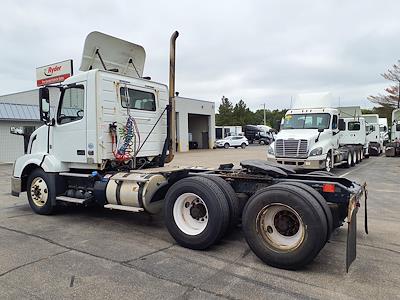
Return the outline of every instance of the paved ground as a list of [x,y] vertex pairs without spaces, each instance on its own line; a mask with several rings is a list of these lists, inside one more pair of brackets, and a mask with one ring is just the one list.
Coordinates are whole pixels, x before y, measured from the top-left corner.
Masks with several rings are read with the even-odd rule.
[[[288,271],[276,269],[261,263],[249,249],[239,229],[226,236],[221,243],[206,251],[191,251],[176,245],[164,227],[161,216],[150,217],[146,215],[96,209],[74,208],[52,216],[41,216],[33,214],[28,205],[25,195],[17,199],[9,195],[9,178],[12,166],[6,165],[0,166],[0,299],[39,299],[62,298],[103,299],[168,299],[172,298],[195,299],[214,299],[218,298],[241,299],[329,298],[333,299],[362,298],[378,299],[385,298],[400,298],[400,199],[399,195],[400,172],[400,159],[381,157],[367,159],[354,169],[340,169],[336,172],[341,175],[350,172],[347,176],[355,180],[368,182],[370,200],[369,210],[370,234],[366,237],[362,227],[362,211],[359,215],[358,238],[358,257],[347,275],[344,269],[346,232],[344,227],[337,231],[312,264],[300,271]],[[257,146],[242,149],[200,151],[178,155],[173,164],[199,164],[215,166],[219,163],[232,161],[236,163],[241,159],[265,157],[265,147]]]

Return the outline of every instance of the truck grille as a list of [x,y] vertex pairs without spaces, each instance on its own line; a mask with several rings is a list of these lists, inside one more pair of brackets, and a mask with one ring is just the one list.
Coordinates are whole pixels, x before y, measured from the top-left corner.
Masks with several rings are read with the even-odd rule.
[[280,157],[301,158],[306,158],[308,155],[308,147],[307,140],[302,140],[290,139],[288,140],[278,139],[275,144],[275,151],[276,157]]

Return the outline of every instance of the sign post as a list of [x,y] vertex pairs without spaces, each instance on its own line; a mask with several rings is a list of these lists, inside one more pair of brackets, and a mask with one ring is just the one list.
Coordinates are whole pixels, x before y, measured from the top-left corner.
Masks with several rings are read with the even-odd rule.
[[37,87],[61,82],[73,75],[73,64],[72,59],[64,61],[36,68],[36,75]]

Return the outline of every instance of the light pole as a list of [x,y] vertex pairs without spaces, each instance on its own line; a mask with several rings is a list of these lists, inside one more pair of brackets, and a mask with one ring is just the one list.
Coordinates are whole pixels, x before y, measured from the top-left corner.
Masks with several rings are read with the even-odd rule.
[[264,126],[266,126],[266,107],[265,103],[263,104],[264,112],[263,110],[264,118]]

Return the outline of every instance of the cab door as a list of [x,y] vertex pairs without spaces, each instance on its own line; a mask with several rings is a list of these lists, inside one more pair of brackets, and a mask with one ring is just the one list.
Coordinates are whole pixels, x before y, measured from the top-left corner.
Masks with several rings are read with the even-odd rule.
[[61,94],[59,104],[57,111],[55,125],[52,129],[53,141],[50,152],[62,162],[81,163],[87,163],[86,142],[86,82],[79,82],[64,89]]

